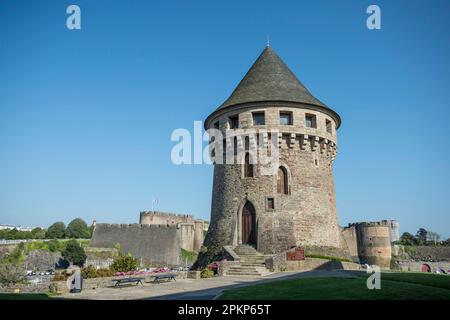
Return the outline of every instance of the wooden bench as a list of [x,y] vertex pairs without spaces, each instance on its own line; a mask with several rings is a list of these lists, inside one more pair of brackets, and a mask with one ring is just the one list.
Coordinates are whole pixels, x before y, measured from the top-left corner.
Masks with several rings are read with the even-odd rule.
[[154,278],[153,283],[161,283],[161,280],[169,281],[173,280],[176,281],[176,279],[175,279],[177,275],[173,274],[161,274],[152,276]]
[[113,286],[115,287],[119,287],[120,288],[123,284],[127,284],[134,283],[136,287],[139,283],[140,284],[143,286],[142,280],[145,278],[139,277],[134,277],[132,278],[126,278],[116,279],[111,279],[117,283]]

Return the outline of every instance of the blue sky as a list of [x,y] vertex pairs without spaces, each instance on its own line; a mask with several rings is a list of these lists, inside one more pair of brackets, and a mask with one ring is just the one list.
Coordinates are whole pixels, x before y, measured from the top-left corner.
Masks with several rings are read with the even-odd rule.
[[[76,217],[103,222],[137,222],[140,210],[151,210],[152,196],[159,199],[158,210],[191,214],[209,220],[213,167],[206,165],[177,166],[171,163],[170,152],[174,144],[169,137],[175,128],[193,128],[193,120],[202,120],[225,100],[263,49],[268,33],[274,49],[315,96],[326,103],[341,115],[343,123],[339,131],[339,152],[334,168],[339,219],[341,226],[353,221],[398,219],[402,231],[415,232],[420,226],[436,231],[446,238],[450,236],[449,152],[450,50],[450,1],[172,1],[62,1],[4,1],[0,2],[0,223],[46,226],[58,219],[67,222]],[[373,31],[366,29],[366,7],[371,4],[380,5],[382,15],[382,29]],[[74,3],[81,7],[82,29],[70,31],[66,27],[66,7]]]

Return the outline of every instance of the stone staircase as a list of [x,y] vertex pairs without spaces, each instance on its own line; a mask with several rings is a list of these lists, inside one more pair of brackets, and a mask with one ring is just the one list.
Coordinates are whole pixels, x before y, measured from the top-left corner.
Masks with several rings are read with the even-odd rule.
[[239,256],[239,265],[234,265],[229,267],[229,268],[225,273],[226,276],[264,276],[270,274],[270,272],[265,266],[265,262],[266,256],[256,251],[252,246],[248,245],[240,245],[234,248],[234,252]]

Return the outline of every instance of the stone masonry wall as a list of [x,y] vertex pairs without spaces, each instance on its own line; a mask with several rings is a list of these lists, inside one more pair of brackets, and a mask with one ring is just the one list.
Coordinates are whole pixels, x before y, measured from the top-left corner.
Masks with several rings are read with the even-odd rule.
[[179,223],[194,223],[193,215],[182,214],[178,214],[170,213],[155,211],[144,211],[140,213],[140,224],[153,225],[175,225]]
[[[265,111],[266,125],[257,127],[268,129],[275,128],[283,132],[279,142],[280,165],[288,170],[289,194],[277,194],[277,175],[261,175],[258,164],[254,166],[254,177],[244,177],[242,164],[215,164],[214,175],[210,228],[204,241],[210,257],[218,253],[223,245],[237,245],[241,243],[240,224],[240,214],[246,201],[250,201],[256,210],[257,240],[257,251],[268,254],[280,252],[295,246],[321,246],[340,247],[340,235],[338,223],[332,169],[332,162],[335,156],[335,131],[334,126],[331,134],[325,131],[325,119],[333,120],[321,112],[288,107],[250,108],[241,112],[238,117],[242,127],[251,126],[252,112]],[[279,111],[293,112],[294,126],[279,126]],[[304,127],[305,112],[317,115],[318,129]],[[225,119],[234,113],[231,111],[220,116],[221,128],[225,130]],[[275,210],[267,209],[267,197],[275,198]]]
[[98,247],[113,248],[118,243],[120,244],[122,253],[130,253],[137,258],[142,258],[152,263],[170,264],[175,265],[179,263],[179,258],[181,246],[180,240],[179,229],[175,226],[146,225],[134,224],[100,224],[95,226],[91,243],[91,247]]

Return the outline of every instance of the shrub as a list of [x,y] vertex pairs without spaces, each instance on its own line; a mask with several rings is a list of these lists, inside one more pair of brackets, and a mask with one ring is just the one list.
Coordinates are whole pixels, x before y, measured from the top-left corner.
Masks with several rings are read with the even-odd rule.
[[202,279],[203,278],[210,278],[214,276],[214,272],[209,268],[206,268],[202,270],[200,275]]
[[47,246],[49,251],[52,252],[60,252],[64,250],[64,245],[62,242],[62,241],[55,240],[51,240],[47,242]]
[[55,273],[55,274],[52,279],[52,281],[64,281],[68,279],[70,275],[65,271],[61,272],[59,272]]
[[11,253],[10,253],[5,257],[1,261],[5,263],[8,264],[20,265],[24,260],[25,256],[25,245],[24,243],[20,243],[16,246],[15,246]]
[[53,224],[47,229],[46,234],[46,238],[51,239],[61,239],[65,237],[65,230],[66,232],[65,224],[62,222],[56,222]]
[[71,238],[90,238],[90,232],[88,227],[86,223],[83,219],[80,218],[76,218],[69,223],[66,230],[66,237]]
[[37,227],[31,230],[31,235],[33,239],[44,239],[45,237],[45,233],[46,233],[44,229]]
[[114,276],[115,272],[112,270],[108,268],[103,268],[97,269],[94,267],[90,265],[90,266],[83,268],[82,267],[81,273],[83,278],[87,279],[88,278],[110,277]]
[[196,261],[198,255],[197,252],[193,251],[189,251],[184,249],[181,249],[180,256],[180,261],[183,265],[184,264],[187,262],[188,266]]
[[8,263],[4,263],[0,264],[0,286],[7,286],[18,283],[22,283],[26,281],[25,280],[24,270],[18,266],[14,264]]
[[84,265],[84,261],[85,262],[87,257],[85,252],[81,245],[75,240],[71,240],[66,243],[66,247],[65,248],[62,252],[62,257],[71,262],[72,264],[80,266],[80,267]]
[[122,255],[116,258],[113,263],[112,262],[111,269],[115,272],[126,272],[134,270],[137,268],[137,260],[129,254],[127,255]]

